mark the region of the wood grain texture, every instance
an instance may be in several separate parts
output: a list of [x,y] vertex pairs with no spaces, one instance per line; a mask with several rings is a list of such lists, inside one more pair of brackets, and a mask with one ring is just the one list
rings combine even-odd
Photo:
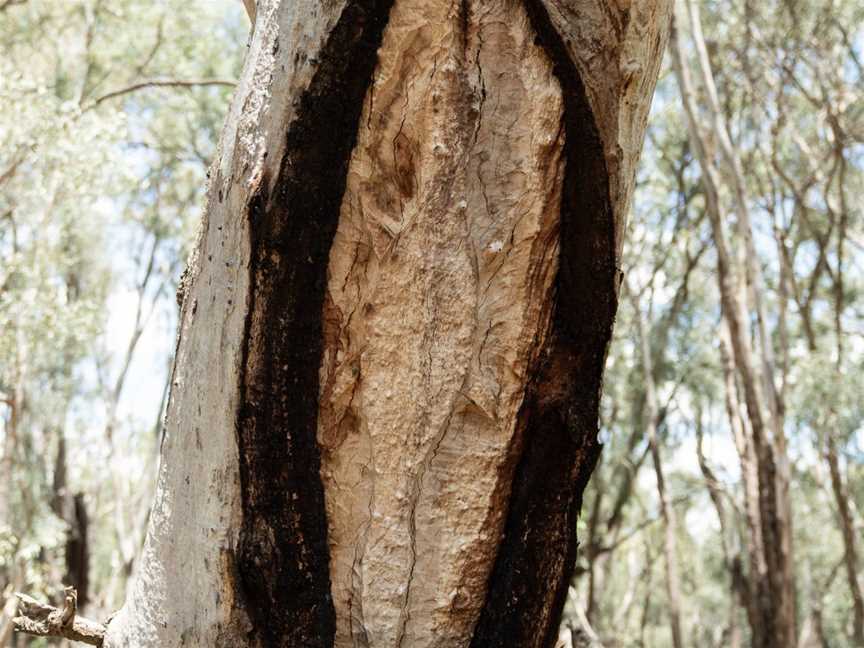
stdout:
[[337,614],[337,646],[467,646],[482,606],[505,515],[514,461],[514,433],[532,359],[547,334],[552,285],[556,270],[563,139],[561,93],[549,60],[537,45],[525,11],[519,3],[403,0],[395,4],[379,56],[380,63],[366,100],[358,142],[352,158],[339,226],[331,251],[325,316],[319,430],[330,533],[332,590]]

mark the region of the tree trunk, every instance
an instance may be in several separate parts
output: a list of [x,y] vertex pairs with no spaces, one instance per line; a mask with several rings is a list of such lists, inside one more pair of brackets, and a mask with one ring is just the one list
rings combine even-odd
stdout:
[[[764,321],[758,304],[751,306],[752,294],[761,291],[761,285],[748,290],[748,279],[758,276],[753,264],[754,254],[749,249],[750,232],[744,199],[736,201],[739,223],[745,221],[736,256],[727,230],[722,198],[723,176],[715,162],[714,139],[728,137],[717,124],[709,133],[699,118],[696,90],[690,77],[686,56],[677,32],[677,26],[673,25],[671,50],[673,65],[685,110],[687,126],[700,168],[705,207],[710,224],[717,257],[717,278],[721,304],[723,345],[728,342],[728,354],[736,377],[726,379],[728,399],[740,380],[747,417],[747,444],[751,445],[756,471],[761,544],[765,568],[763,573],[761,559],[756,563],[755,598],[761,618],[750,626],[754,634],[753,645],[768,648],[782,648],[793,645],[796,631],[791,509],[789,498],[789,470],[785,439],[772,373],[773,355],[763,348],[758,355],[755,349],[765,346],[767,335],[754,337],[749,331],[752,312]],[[702,55],[700,67],[703,78],[703,90],[710,98],[716,94],[707,56]],[[694,3],[688,2],[690,29],[698,50],[704,49]],[[751,468],[743,462],[745,456],[739,446],[739,454],[742,458],[742,475]],[[740,415],[730,412],[730,421],[736,435],[736,418]],[[716,98],[711,98],[711,113],[718,114]]]
[[664,551],[666,579],[667,607],[670,619],[670,629],[673,648],[683,648],[683,639],[681,617],[681,593],[680,574],[677,551],[677,518],[666,488],[666,483],[658,439],[656,423],[659,411],[648,328],[643,319],[639,301],[640,295],[632,289],[628,281],[624,286],[632,301],[637,327],[637,340],[642,366],[645,395],[645,411],[643,417],[646,423],[646,433],[654,467],[657,491],[664,528]]
[[259,1],[249,55],[222,137],[196,252],[190,262],[155,502],[138,575],[126,604],[109,626],[105,646],[548,646],[553,643],[575,556],[575,516],[600,447],[596,437],[600,379],[617,303],[621,239],[648,110],[667,33],[668,2],[363,0],[327,2]]
[[848,586],[851,594],[853,614],[852,634],[855,645],[860,646],[864,645],[864,597],[858,578],[858,556],[856,544],[856,535],[849,503],[850,498],[847,486],[843,479],[841,472],[836,443],[832,435],[835,430],[829,430],[826,434],[825,460],[828,465],[832,489],[840,522],[840,529],[842,533],[844,550],[843,554]]
[[74,587],[77,593],[77,609],[84,609],[88,604],[89,568],[88,517],[83,493],[72,493],[67,482],[67,465],[65,436],[62,431],[58,431],[58,445],[54,468],[51,508],[55,515],[66,523],[64,556],[65,570],[62,580],[63,585]]

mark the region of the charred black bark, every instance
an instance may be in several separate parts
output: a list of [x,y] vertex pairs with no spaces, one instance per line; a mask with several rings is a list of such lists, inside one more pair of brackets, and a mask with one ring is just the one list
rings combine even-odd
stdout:
[[560,265],[556,279],[551,330],[534,370],[519,417],[518,436],[523,451],[516,468],[504,536],[490,580],[488,595],[472,641],[473,648],[551,646],[554,642],[576,554],[576,519],[580,511],[583,492],[601,450],[597,436],[601,379],[617,305],[618,282],[616,233],[603,147],[581,77],[541,0],[523,0],[538,41],[552,61],[564,100],[565,166],[560,219]]
[[316,61],[307,61],[317,68],[287,133],[285,152],[272,196],[264,190],[254,197],[250,206],[251,282],[242,378],[243,398],[237,422],[243,514],[243,525],[237,563],[245,606],[263,646],[309,648],[331,646],[335,630],[335,615],[330,593],[327,527],[317,436],[319,377],[323,342],[321,323],[330,247],[337,227],[350,156],[356,140],[362,106],[371,81],[392,0],[349,0]]

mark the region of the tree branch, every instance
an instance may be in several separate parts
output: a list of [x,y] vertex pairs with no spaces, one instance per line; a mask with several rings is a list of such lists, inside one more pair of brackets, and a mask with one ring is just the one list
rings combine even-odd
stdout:
[[60,637],[99,647],[102,646],[107,627],[97,622],[77,616],[77,593],[74,587],[65,587],[63,608],[58,608],[42,603],[25,594],[17,593],[20,615],[13,619],[15,629],[19,632],[46,637]]
[[4,11],[9,8],[13,6],[25,4],[28,0],[2,0],[0,3],[0,12]]
[[236,87],[236,82],[232,80],[215,78],[191,79],[187,80],[183,79],[163,78],[165,79],[154,79],[144,80],[116,90],[107,93],[97,98],[87,109],[91,109],[108,100],[143,89],[154,87],[184,87],[217,86]]

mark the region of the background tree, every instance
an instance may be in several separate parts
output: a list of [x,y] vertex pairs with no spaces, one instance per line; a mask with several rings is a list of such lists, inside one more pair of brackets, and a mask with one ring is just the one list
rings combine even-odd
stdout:
[[[0,491],[0,646],[26,640],[11,637],[16,590],[53,595],[60,581],[79,586],[79,606],[86,607],[82,580],[90,580],[90,610],[99,617],[119,607],[134,557],[139,553],[154,481],[158,397],[165,385],[176,314],[174,288],[203,192],[202,186],[230,86],[152,86],[141,82],[231,79],[238,72],[246,33],[242,9],[227,1],[206,7],[180,2],[31,2],[0,3],[0,319],[0,380],[3,451],[0,463],[4,486]],[[213,43],[212,34],[221,34],[228,47]],[[135,398],[152,402],[141,408]]]
[[[652,428],[641,413],[646,399],[638,329],[648,328],[663,422],[660,428],[668,495],[680,518],[677,559],[682,565],[682,632],[695,645],[860,645],[860,581],[856,529],[860,529],[855,481],[859,476],[861,417],[845,396],[857,383],[861,365],[860,314],[851,310],[861,279],[860,250],[849,241],[860,238],[860,209],[848,198],[861,192],[860,132],[862,115],[859,8],[847,3],[698,3],[687,0],[676,6],[676,30],[652,128],[630,236],[628,281],[646,288],[637,310],[624,302],[610,359],[605,420],[609,442],[588,519],[603,559],[584,566],[589,578],[576,577],[574,598],[603,645],[669,645],[673,632],[663,618],[676,603],[649,590],[663,575],[634,570],[629,561],[643,555],[645,541],[660,547],[662,500],[643,468]],[[849,416],[842,431],[831,421],[838,410]],[[637,600],[644,591],[644,606],[618,606],[620,600]],[[636,573],[642,577],[635,593],[624,595]]]

